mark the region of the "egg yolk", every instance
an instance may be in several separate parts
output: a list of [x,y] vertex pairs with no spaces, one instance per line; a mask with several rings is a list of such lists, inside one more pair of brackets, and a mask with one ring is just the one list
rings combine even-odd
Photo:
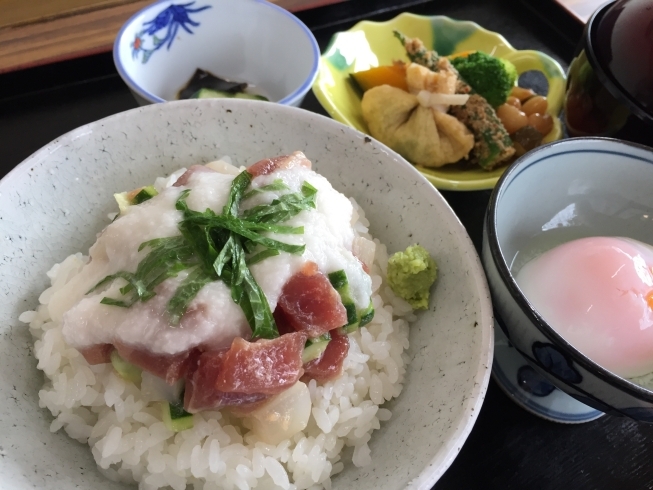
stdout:
[[620,376],[630,378],[653,372],[653,247],[631,239],[611,237],[592,237],[572,241],[556,247],[527,263],[516,275],[516,280],[525,296],[552,328],[582,353],[605,368]]

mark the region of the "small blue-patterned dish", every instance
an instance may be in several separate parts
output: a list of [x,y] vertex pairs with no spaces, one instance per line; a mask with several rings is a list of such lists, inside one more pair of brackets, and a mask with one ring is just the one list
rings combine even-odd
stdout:
[[141,105],[176,100],[178,93],[192,77],[196,69],[203,69],[223,79],[252,84],[254,92],[281,104],[298,106],[312,85],[317,74],[320,52],[314,36],[300,20],[284,9],[264,0],[195,0],[188,1],[160,0],[139,11],[125,23],[117,35],[113,50],[114,63],[120,75]]
[[517,351],[504,334],[502,329],[495,320],[495,350],[492,368],[492,377],[505,394],[515,403],[532,414],[549,421],[567,424],[578,424],[592,421],[602,417],[604,413],[576,400],[561,390],[557,388],[535,370],[521,354]]
[[[519,253],[531,255],[534,242],[544,251],[571,239],[593,236],[622,236],[653,245],[653,194],[649,188],[653,178],[653,149],[617,140],[604,138],[578,138],[558,141],[531,151],[516,161],[504,174],[493,192],[485,220],[482,257],[492,294],[496,317],[511,346],[525,358],[534,371],[542,375],[553,385],[582,403],[605,413],[630,417],[637,420],[653,422],[653,391],[616,375],[594,362],[569,343],[546,322],[517,285],[511,269]],[[522,381],[540,391],[547,388],[532,381],[538,381],[529,373],[522,373]]]

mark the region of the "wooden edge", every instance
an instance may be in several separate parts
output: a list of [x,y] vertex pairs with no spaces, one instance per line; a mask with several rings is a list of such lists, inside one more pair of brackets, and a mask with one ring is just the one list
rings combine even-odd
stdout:
[[[0,29],[0,74],[60,61],[111,51],[116,36],[121,27],[134,13],[152,3],[152,0],[142,0],[134,2],[91,11],[32,24]],[[275,0],[275,3],[293,12],[339,2],[345,0]]]
[[0,30],[9,27],[16,27],[45,22],[69,16],[78,15],[100,9],[104,9],[135,2],[139,0],[40,0],[35,1],[15,0],[0,0],[0,9],[2,9],[4,15],[0,15]]
[[65,17],[23,26],[3,28],[0,32],[0,73],[12,71],[68,59],[107,51],[111,49],[113,41],[122,24],[134,13],[149,4],[151,0],[142,0],[137,2]]
[[582,24],[586,24],[589,19],[592,15],[594,11],[604,4],[607,0],[554,0],[572,16]]

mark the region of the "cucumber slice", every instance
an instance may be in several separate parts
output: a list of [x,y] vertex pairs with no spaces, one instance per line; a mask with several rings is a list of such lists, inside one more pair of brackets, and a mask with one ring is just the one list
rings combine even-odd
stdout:
[[370,300],[368,307],[360,312],[360,320],[359,327],[365,326],[371,322],[374,316],[375,312],[372,300]]
[[120,193],[116,193],[114,194],[114,198],[119,206],[119,210],[120,214],[124,213],[126,210],[131,204],[127,196],[128,192],[124,192]]
[[329,281],[335,289],[339,291],[341,289],[348,286],[348,281],[344,270],[338,270],[340,271],[333,272],[328,274]]
[[226,80],[216,76],[211,73],[199,68],[198,68],[184,88],[179,92],[178,97],[180,99],[187,99],[192,98],[193,94],[202,88],[206,88],[219,91],[234,93],[241,91],[247,88],[248,84],[243,82],[237,82]]
[[233,93],[210,89],[206,88],[202,88],[195,93],[191,98],[199,99],[216,98],[232,98],[253,100],[257,100],[268,101],[266,97],[260,95],[243,92]]
[[372,301],[371,300],[368,307],[358,312],[359,317],[359,321],[355,323],[349,324],[343,327],[342,332],[346,334],[352,333],[359,328],[364,326],[370,323],[373,318],[375,313]]
[[146,186],[141,189],[131,200],[131,205],[137,205],[142,203],[150,199],[158,194],[158,191],[152,186]]
[[344,270],[340,270],[327,275],[334,289],[339,293],[342,302],[345,307],[347,314],[348,324],[342,327],[344,332],[348,334],[353,332],[357,329],[371,322],[374,316],[374,308],[371,299],[367,308],[357,311],[356,307],[351,295],[347,278]]
[[265,97],[260,95],[242,92],[240,93],[236,93],[234,97],[238,99],[259,100],[265,101],[269,101],[270,100]]
[[323,354],[326,349],[329,342],[330,342],[330,338],[327,340],[321,340],[324,336],[317,339],[310,339],[316,341],[305,347],[302,353],[302,363],[305,364],[313,360],[317,359]]
[[321,342],[331,340],[331,337],[330,332],[326,332],[326,333],[316,338],[309,338],[306,342],[305,347],[307,347],[310,345]]
[[178,432],[193,428],[193,415],[184,410],[182,402],[180,402],[173,404],[166,402],[162,402],[162,421],[168,429],[174,432]]
[[227,92],[210,89],[206,88],[202,88],[193,94],[190,98],[196,99],[219,98],[234,98],[236,94]]
[[359,320],[355,303],[351,297],[348,281],[344,270],[340,270],[328,274],[329,281],[339,294],[347,313],[347,324],[345,327],[358,324]]
[[357,311],[356,306],[353,302],[349,303],[344,303],[344,301],[343,301],[347,314],[347,325],[351,325],[359,323],[359,319]]
[[133,205],[137,205],[150,199],[158,194],[158,191],[152,186],[147,186],[127,192],[118,193],[114,194],[114,198],[118,204],[119,208],[121,214],[125,212],[128,207]]
[[134,365],[128,362],[121,357],[116,350],[113,350],[110,357],[111,363],[118,375],[127,381],[132,382],[136,384],[141,382],[141,376],[142,370]]

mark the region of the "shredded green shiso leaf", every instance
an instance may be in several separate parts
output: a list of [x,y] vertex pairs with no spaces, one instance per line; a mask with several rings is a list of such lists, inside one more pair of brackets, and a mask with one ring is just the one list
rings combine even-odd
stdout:
[[141,244],[138,250],[151,249],[146,257],[138,264],[136,272],[121,271],[106,277],[91,289],[89,293],[120,277],[129,283],[120,289],[121,299],[103,297],[102,304],[128,308],[138,301],[147,301],[156,295],[154,289],[166,279],[177,276],[181,271],[189,270],[187,277],[183,280],[166,306],[172,325],[178,325],[189,304],[204,285],[220,279],[230,286],[232,299],[241,307],[253,332],[253,337],[270,339],[280,336],[265,295],[253,276],[248,266],[283,252],[301,255],[306,246],[289,244],[263,236],[262,231],[280,234],[303,234],[303,228],[279,225],[304,210],[314,209],[317,190],[307,182],[303,183],[301,192],[285,194],[268,204],[254,207],[239,215],[239,202],[261,191],[289,189],[280,179],[269,185],[245,194],[253,176],[244,170],[232,182],[228,201],[220,215],[209,209],[201,213],[189,209],[186,200],[191,190],[183,190],[176,203],[176,209],[183,212],[183,217],[179,224],[180,236],[154,239]]

